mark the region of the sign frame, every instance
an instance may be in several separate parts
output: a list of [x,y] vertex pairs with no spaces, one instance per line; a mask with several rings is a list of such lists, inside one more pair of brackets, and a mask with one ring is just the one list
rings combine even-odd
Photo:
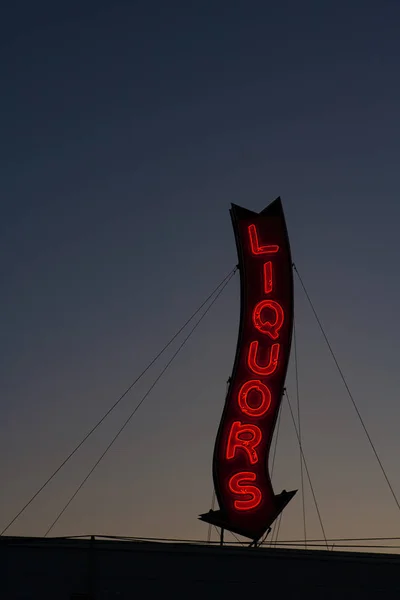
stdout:
[[263,535],[298,490],[275,495],[272,486],[268,466],[269,451],[282,398],[290,353],[293,325],[293,276],[290,246],[281,200],[277,198],[259,214],[233,204],[230,212],[235,236],[239,262],[241,298],[240,323],[234,364],[215,444],[213,460],[213,478],[216,495],[220,509],[199,516],[201,520],[242,535],[256,541]]

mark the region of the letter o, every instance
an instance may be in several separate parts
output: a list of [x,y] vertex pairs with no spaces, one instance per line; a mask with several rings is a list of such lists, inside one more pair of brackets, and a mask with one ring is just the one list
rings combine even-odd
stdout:
[[[268,410],[271,403],[271,393],[268,387],[259,380],[251,380],[242,385],[238,395],[238,404],[243,413],[249,416],[256,417],[262,417]],[[261,401],[258,407],[251,407],[248,403],[248,395],[252,390],[256,391],[261,397]]]

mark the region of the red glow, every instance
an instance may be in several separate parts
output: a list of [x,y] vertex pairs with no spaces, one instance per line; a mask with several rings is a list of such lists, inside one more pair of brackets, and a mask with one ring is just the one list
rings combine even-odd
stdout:
[[269,358],[268,363],[264,365],[260,365],[257,361],[257,356],[259,344],[258,341],[252,341],[250,345],[248,354],[247,361],[248,366],[251,371],[258,375],[264,376],[268,376],[274,373],[277,367],[280,349],[280,344],[276,343],[271,346],[269,353]]
[[[268,387],[259,380],[250,380],[243,384],[238,395],[238,403],[243,413],[253,417],[260,417],[268,411],[271,403],[271,393]],[[248,396],[251,391],[255,391],[261,398],[259,406],[253,407],[248,404]]]
[[[278,302],[271,300],[261,300],[255,307],[253,313],[253,324],[259,331],[266,334],[274,340],[279,337],[279,331],[283,324],[284,320],[284,312],[281,306]],[[275,322],[263,321],[261,317],[263,310],[268,308],[275,313]]]
[[264,264],[264,288],[265,294],[269,294],[272,291],[273,287],[273,274],[272,263],[273,262],[269,261]]
[[252,253],[256,255],[277,253],[279,250],[279,245],[270,245],[260,246],[259,244],[256,226],[253,224],[248,227],[248,230],[250,242]]
[[[226,455],[226,459],[233,459],[236,453],[236,449],[243,449],[248,455],[251,464],[254,464],[258,462],[258,456],[255,449],[260,443],[262,439],[262,432],[258,426],[250,424],[242,424],[239,420],[232,423],[227,444]],[[245,438],[241,436],[252,436]]]
[[233,494],[250,496],[247,500],[234,500],[234,506],[237,510],[244,511],[250,510],[256,508],[260,503],[262,499],[262,492],[256,485],[248,485],[248,482],[254,482],[256,479],[256,474],[251,472],[239,472],[231,477],[229,481],[229,489]]

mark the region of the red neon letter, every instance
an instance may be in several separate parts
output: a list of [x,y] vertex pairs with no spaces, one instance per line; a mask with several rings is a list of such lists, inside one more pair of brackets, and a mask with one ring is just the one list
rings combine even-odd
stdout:
[[[258,380],[251,380],[242,385],[238,395],[238,403],[243,413],[253,417],[260,417],[268,411],[271,403],[271,393],[268,387]],[[251,407],[248,403],[248,394],[253,390],[261,396],[261,401],[258,407]]]
[[258,462],[258,456],[255,448],[258,446],[262,439],[262,432],[256,425],[248,424],[242,424],[239,420],[232,423],[227,444],[226,455],[226,459],[233,459],[237,449],[243,449],[248,455],[251,464],[254,464]]
[[260,489],[256,486],[252,485],[248,485],[248,482],[254,482],[256,479],[256,474],[251,472],[239,472],[231,477],[229,481],[229,488],[232,493],[240,495],[246,495],[251,497],[246,500],[235,500],[234,503],[235,509],[243,511],[250,510],[256,508],[260,503],[262,499],[262,494]]
[[277,368],[280,348],[280,344],[274,343],[271,347],[269,353],[269,360],[267,364],[263,366],[258,363],[257,360],[258,347],[259,345],[258,341],[253,341],[250,345],[248,355],[247,362],[249,369],[258,375],[267,376],[273,374]]
[[[268,335],[274,340],[279,337],[279,331],[283,324],[284,318],[284,312],[280,304],[272,300],[263,300],[256,305],[253,312],[253,324],[259,331]],[[275,322],[265,321],[261,320],[261,313],[267,307],[275,313]]]
[[253,223],[248,228],[250,242],[252,253],[256,255],[276,253],[280,250],[278,245],[272,245],[260,246],[258,241],[258,237],[256,227]]
[[264,288],[265,294],[269,294],[272,291],[273,287],[273,276],[272,263],[273,262],[269,261],[265,263],[264,264]]

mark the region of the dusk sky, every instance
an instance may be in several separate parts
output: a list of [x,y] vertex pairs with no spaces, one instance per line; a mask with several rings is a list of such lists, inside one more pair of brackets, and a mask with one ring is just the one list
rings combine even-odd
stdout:
[[[399,234],[400,212],[400,2],[396,0],[291,0],[271,3],[267,0],[27,1],[10,2],[1,10],[0,181],[0,318],[1,344],[0,383],[0,531],[238,261],[229,214],[231,202],[259,211],[280,194],[286,215],[294,261],[299,269],[395,490],[400,497],[399,450],[400,325]],[[239,315],[239,282],[236,276],[52,531],[52,535],[96,534],[207,539],[207,526],[196,518],[210,508],[212,493],[212,452],[235,350]],[[295,294],[304,451],[328,537],[400,536],[400,516],[302,291],[296,281]],[[158,362],[6,534],[42,535],[168,360],[176,345]],[[299,450],[288,410],[284,402],[273,484],[276,492],[300,487]],[[301,497],[299,493],[284,512],[280,539],[299,539],[302,535]],[[308,485],[305,486],[309,538],[322,538]],[[293,361],[286,382],[293,403],[296,395]]]

